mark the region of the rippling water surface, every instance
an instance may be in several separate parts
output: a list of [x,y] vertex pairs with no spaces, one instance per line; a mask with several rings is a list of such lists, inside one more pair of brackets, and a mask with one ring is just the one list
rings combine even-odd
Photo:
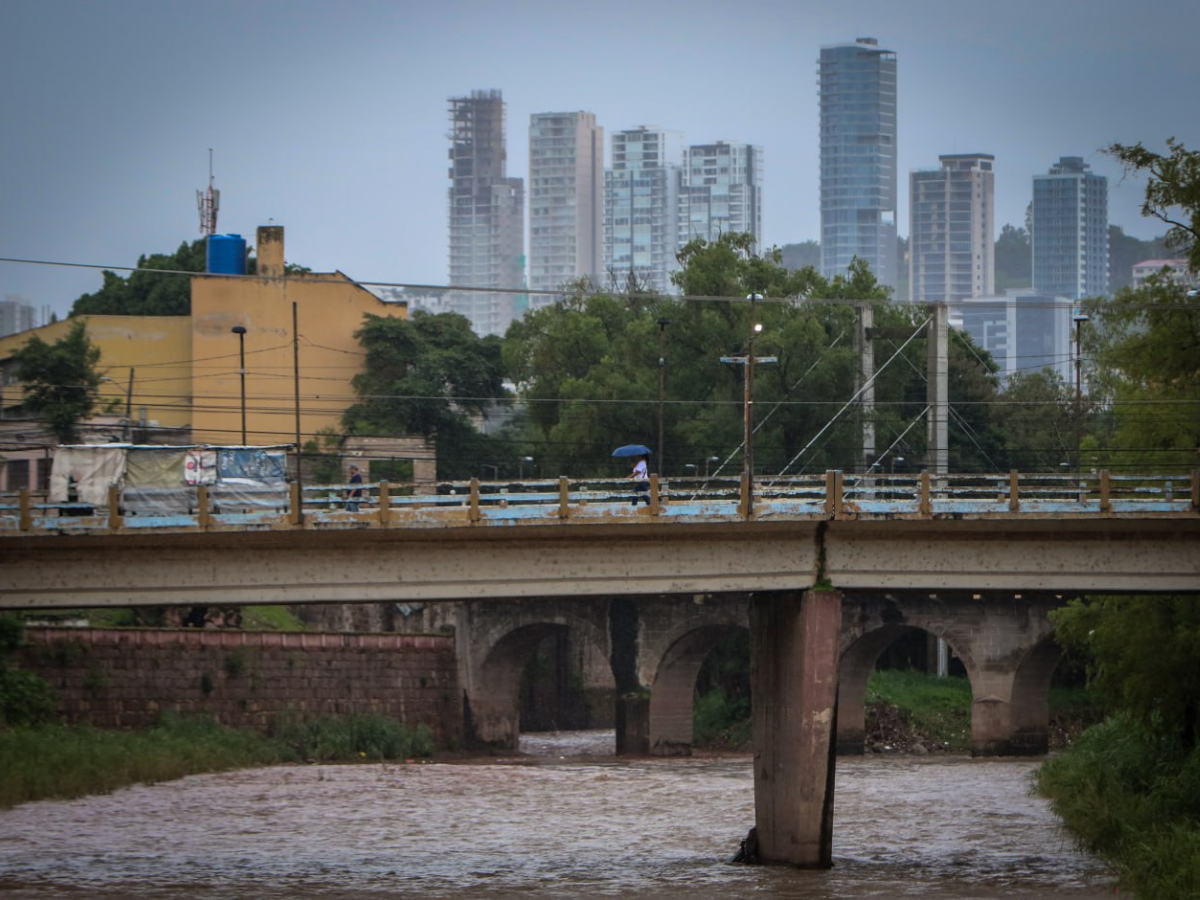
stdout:
[[289,898],[460,897],[785,898],[1099,898],[1113,895],[1099,863],[1075,852],[1044,803],[1028,793],[1034,762],[933,758],[843,758],[838,761],[833,870],[817,872],[726,863],[753,822],[753,785],[749,758],[620,761],[612,758],[612,733],[589,732],[524,738],[525,757],[475,762],[280,767],[194,777],[75,801],[33,803],[0,813],[0,895],[9,900],[56,898]]

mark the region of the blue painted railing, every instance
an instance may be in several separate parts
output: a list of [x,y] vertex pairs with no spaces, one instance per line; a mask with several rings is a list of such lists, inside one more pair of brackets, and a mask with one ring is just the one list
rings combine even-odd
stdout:
[[[112,486],[106,504],[50,503],[34,492],[0,495],[0,538],[31,534],[83,534],[164,530],[252,530],[302,528],[418,528],[460,525],[501,525],[532,521],[727,521],[731,520],[1060,517],[1200,516],[1200,474],[1113,475],[1103,471],[1075,475],[1010,473],[981,475],[885,474],[858,475],[832,471],[817,475],[755,480],[752,506],[742,478],[651,478],[651,490],[635,503],[628,479],[549,480],[442,483],[431,493],[413,493],[411,487],[384,483],[353,485],[284,485],[252,495],[225,496],[215,489],[193,488],[172,497],[171,514],[150,512],[164,504],[143,504],[139,494]],[[362,491],[353,510],[349,490]]]

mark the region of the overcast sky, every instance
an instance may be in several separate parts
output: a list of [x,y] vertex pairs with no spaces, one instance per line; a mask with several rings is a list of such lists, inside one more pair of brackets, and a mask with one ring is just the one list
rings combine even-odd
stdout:
[[[1140,238],[1165,230],[1138,214],[1143,188],[1097,151],[1112,142],[1141,142],[1158,150],[1171,135],[1200,150],[1200,4],[1193,0],[1009,0],[999,3],[941,0],[814,2],[806,0],[611,0],[602,4],[553,0],[392,0],[246,0],[2,0],[0,11],[0,112],[3,164],[0,174],[0,257],[112,266],[131,266],[142,253],[168,252],[200,235],[194,192],[207,186],[209,147],[221,200],[218,231],[252,237],[258,224],[283,224],[288,260],[322,272],[337,269],[360,281],[442,284],[447,280],[447,99],[478,89],[502,89],[508,112],[508,175],[527,178],[528,117],[534,112],[589,110],[609,134],[646,123],[684,132],[687,142],[742,141],[765,147],[764,238],[768,246],[819,238],[816,60],[821,46],[871,36],[898,55],[900,232],[907,235],[907,172],[937,166],[939,153],[985,152],[996,155],[996,226],[1022,223],[1033,176],[1065,155],[1081,156],[1110,180],[1110,220]],[[0,262],[0,295],[15,295],[64,315],[76,297],[102,283],[97,270]]]

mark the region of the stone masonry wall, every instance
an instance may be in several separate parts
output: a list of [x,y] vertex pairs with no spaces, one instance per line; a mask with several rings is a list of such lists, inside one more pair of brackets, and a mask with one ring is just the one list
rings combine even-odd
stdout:
[[433,730],[438,747],[456,746],[461,738],[462,704],[452,635],[328,634],[202,630],[29,628],[15,663],[45,678],[55,689],[65,721],[88,722],[100,728],[142,727],[152,724],[161,712],[172,710],[185,715],[206,714],[227,725],[265,730],[278,713],[289,711],[305,714],[381,713],[410,725],[425,724]]

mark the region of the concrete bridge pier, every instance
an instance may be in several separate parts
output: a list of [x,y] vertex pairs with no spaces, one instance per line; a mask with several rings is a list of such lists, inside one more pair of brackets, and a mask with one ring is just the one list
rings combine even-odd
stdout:
[[842,598],[840,592],[812,590],[754,595],[750,607],[754,746],[755,821],[761,861],[810,868],[831,867],[839,637],[842,617]]

